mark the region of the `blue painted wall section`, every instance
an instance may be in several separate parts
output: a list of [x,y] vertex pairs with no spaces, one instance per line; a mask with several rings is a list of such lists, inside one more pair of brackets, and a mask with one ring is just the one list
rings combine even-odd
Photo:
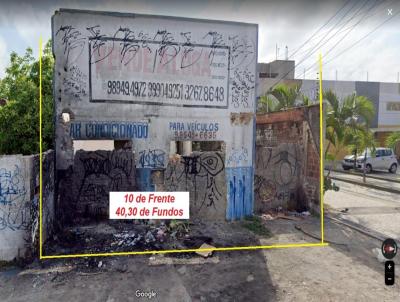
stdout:
[[231,220],[240,219],[253,213],[253,179],[254,171],[253,167],[241,167],[239,168],[226,168],[227,190],[228,207],[227,205],[226,219]]
[[137,190],[140,191],[154,191],[155,189],[155,187],[151,180],[151,173],[152,169],[150,168],[137,168],[136,171],[136,178]]

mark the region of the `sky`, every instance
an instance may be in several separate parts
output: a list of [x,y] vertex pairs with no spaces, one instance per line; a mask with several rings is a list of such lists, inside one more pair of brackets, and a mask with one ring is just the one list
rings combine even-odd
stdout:
[[288,1],[283,0],[263,1],[252,0],[212,1],[168,1],[164,0],[130,1],[63,1],[59,0],[13,1],[0,0],[0,78],[3,77],[12,51],[22,55],[27,47],[32,47],[37,57],[40,36],[45,42],[51,37],[51,17],[58,8],[70,8],[163,15],[255,23],[259,24],[258,62],[269,62],[277,59],[285,59],[285,48],[288,47],[288,58],[296,61],[296,77],[312,79],[316,78],[318,53],[322,54],[324,79],[362,81],[368,80],[383,82],[397,82],[400,70],[400,0],[347,0],[319,1],[306,0]]

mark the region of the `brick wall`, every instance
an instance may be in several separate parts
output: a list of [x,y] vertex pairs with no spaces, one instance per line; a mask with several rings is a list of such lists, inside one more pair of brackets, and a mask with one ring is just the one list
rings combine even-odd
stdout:
[[320,171],[319,146],[319,105],[296,108],[290,110],[260,115],[257,115],[257,120],[255,188],[255,210],[260,212],[279,207],[291,210],[303,211],[307,209],[319,212],[319,175]]

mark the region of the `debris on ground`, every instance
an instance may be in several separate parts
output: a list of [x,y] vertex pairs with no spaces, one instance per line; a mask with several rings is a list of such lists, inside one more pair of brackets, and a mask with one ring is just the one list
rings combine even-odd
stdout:
[[254,276],[251,274],[249,274],[246,279],[247,282],[251,282],[254,281]]
[[52,267],[44,269],[29,269],[22,271],[18,274],[19,276],[24,275],[33,274],[35,275],[53,273],[65,273],[71,271],[76,267],[72,266],[55,266],[53,267]]
[[[196,251],[196,254],[203,256],[202,257],[206,258],[212,255],[213,251],[211,250],[207,251]],[[215,249],[215,247],[206,243],[204,243],[198,248],[201,249]]]
[[218,256],[203,258],[199,257],[185,258],[167,257],[161,254],[159,255],[150,257],[149,260],[148,265],[152,266],[165,265],[189,265],[210,264],[216,264],[220,262],[220,260]]
[[272,211],[262,214],[261,217],[264,221],[269,221],[277,219],[284,219],[296,221],[298,221],[312,215],[309,211],[295,212],[297,211],[285,211],[280,207],[273,211]]
[[273,220],[276,218],[272,216],[273,215],[267,214],[262,214],[261,217],[262,219],[267,220]]

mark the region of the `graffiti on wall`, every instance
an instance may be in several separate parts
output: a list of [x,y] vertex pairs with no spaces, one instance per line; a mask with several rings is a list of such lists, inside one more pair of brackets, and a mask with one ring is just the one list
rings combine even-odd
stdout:
[[131,191],[135,189],[135,170],[133,153],[129,151],[117,150],[119,151],[95,151],[91,152],[81,151],[77,151],[75,157],[73,181],[75,182],[75,201],[78,211],[81,214],[92,216],[106,216],[108,213],[108,199],[110,191]]
[[4,168],[0,169],[0,230],[8,229],[14,231],[28,228],[28,226],[30,215],[30,210],[29,203],[26,202],[27,194],[27,190],[25,186],[25,180],[18,165],[17,164],[13,170],[9,170]]
[[229,154],[227,161],[227,165],[230,166],[236,166],[243,165],[248,166],[249,161],[251,161],[251,157],[249,154],[248,148],[244,147],[242,147],[240,148],[231,150],[231,152]]
[[[166,185],[167,191],[177,191],[180,189],[187,191],[191,191],[193,194],[194,208],[197,212],[205,208],[210,208],[222,210],[220,204],[225,197],[222,188],[220,187],[218,179],[223,179],[222,174],[225,169],[223,156],[218,152],[204,152],[199,155],[183,156],[174,162],[173,160],[169,162],[165,175]],[[223,182],[223,186],[225,187],[225,182]]]
[[[93,24],[80,28],[70,24],[63,24],[54,29],[55,35],[55,41],[59,46],[64,56],[63,62],[64,70],[67,74],[63,79],[64,93],[77,100],[88,95],[85,83],[89,78],[89,88],[93,87],[94,95],[89,93],[90,97],[96,100],[108,101],[109,96],[120,101],[127,101],[132,100],[132,96],[136,99],[150,99],[156,100],[162,98],[164,103],[175,105],[177,100],[189,106],[196,106],[227,107],[229,95],[231,104],[235,109],[242,108],[251,108],[254,102],[255,74],[254,66],[257,52],[256,41],[247,34],[235,34],[204,29],[193,31],[172,31],[164,27],[153,29],[117,25],[113,28],[106,27],[99,24]],[[128,79],[119,81],[108,81],[100,84],[96,83],[96,77],[90,75],[102,70],[107,74],[115,70],[130,72],[169,74],[178,75],[187,82],[189,78],[192,83],[169,83],[152,79],[152,81],[134,82]],[[88,53],[91,72],[88,76],[81,72],[76,64],[82,55],[86,57]],[[196,77],[208,77],[213,79],[213,85],[203,85],[200,81],[195,81]]]
[[[54,231],[55,208],[54,203],[54,152],[51,151],[44,153],[42,164],[42,225],[44,232],[44,242]],[[32,182],[32,186],[34,195],[31,201],[30,218],[30,223],[31,237],[29,240],[34,244],[39,238],[39,220],[40,178],[39,172],[40,166],[40,159],[38,155],[35,155],[33,159]]]
[[301,162],[301,154],[299,146],[292,144],[284,144],[279,147],[257,147],[256,156],[256,173],[254,182],[256,198],[263,204],[269,204],[273,202],[277,202],[283,205],[288,202],[295,199],[296,190],[297,188],[302,167]]
[[227,209],[226,214],[227,219],[239,219],[252,214],[253,212],[253,167],[239,167],[237,168],[227,168],[226,170],[228,186],[228,200],[229,200]]
[[165,158],[166,155],[164,151],[160,149],[150,149],[146,150],[143,150],[139,152],[139,157],[138,162],[139,168],[164,168]]
[[63,84],[64,94],[71,97],[73,99],[77,101],[81,101],[82,97],[86,96],[87,94],[87,77],[80,69],[77,65],[73,65],[69,68],[69,72],[65,78],[64,77]]
[[13,171],[8,170],[4,169],[5,168],[0,169],[0,205],[8,205],[17,202],[23,201],[26,191],[24,181],[24,179],[21,174],[20,168],[16,164]]

